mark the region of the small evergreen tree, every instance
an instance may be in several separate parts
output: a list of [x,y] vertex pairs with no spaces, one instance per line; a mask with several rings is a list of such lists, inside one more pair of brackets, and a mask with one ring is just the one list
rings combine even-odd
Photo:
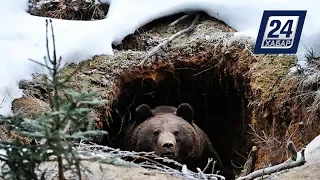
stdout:
[[55,45],[55,40],[53,30],[52,21],[50,20],[53,44],[53,58],[50,58],[50,52],[48,42],[48,20],[46,20],[46,32],[47,58],[44,58],[45,64],[33,61],[46,68],[49,73],[49,77],[45,79],[44,83],[47,88],[51,90],[49,99],[50,103],[50,111],[42,114],[32,120],[28,119],[28,115],[20,113],[9,116],[0,115],[0,122],[5,125],[9,134],[12,130],[17,134],[32,139],[41,139],[45,142],[41,144],[21,144],[18,140],[6,141],[1,141],[0,148],[7,153],[4,155],[0,155],[0,160],[4,162],[1,176],[5,179],[44,179],[46,171],[39,176],[37,172],[39,165],[45,162],[52,161],[57,162],[59,178],[61,180],[65,179],[64,171],[71,170],[76,173],[81,179],[80,162],[80,158],[74,148],[74,141],[81,139],[87,139],[93,136],[105,134],[105,131],[93,130],[93,121],[89,118],[90,108],[95,105],[101,105],[106,102],[94,99],[96,92],[87,92],[85,89],[80,92],[76,92],[67,87],[67,83],[71,80],[72,76],[79,70],[79,68],[67,76],[62,76],[61,57],[57,60]]

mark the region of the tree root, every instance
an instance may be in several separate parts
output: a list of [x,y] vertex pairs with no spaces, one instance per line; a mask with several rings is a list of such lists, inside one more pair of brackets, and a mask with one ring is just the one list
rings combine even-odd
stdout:
[[183,15],[183,16],[171,23],[170,22],[170,26],[174,26],[180,22],[181,21],[187,18],[188,17],[190,16],[188,15]]
[[243,177],[240,177],[236,180],[250,180],[255,178],[260,177],[264,175],[269,175],[273,173],[278,172],[282,170],[288,169],[299,166],[303,165],[305,162],[305,158],[304,151],[305,153],[305,148],[302,148],[301,153],[300,151],[301,155],[299,158],[297,155],[296,149],[292,141],[290,141],[287,146],[290,153],[292,153],[292,156],[286,161],[280,164],[266,168],[255,171]]
[[187,28],[180,31],[170,37],[163,42],[158,45],[150,51],[146,57],[139,63],[139,66],[143,67],[143,66],[146,62],[148,58],[152,56],[163,47],[170,43],[171,42],[178,37],[193,30],[196,24],[199,20],[200,18],[200,14],[197,14],[191,25]]

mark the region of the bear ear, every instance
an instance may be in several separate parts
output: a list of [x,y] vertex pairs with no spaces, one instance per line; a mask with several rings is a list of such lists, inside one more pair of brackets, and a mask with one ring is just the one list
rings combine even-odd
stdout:
[[193,122],[193,115],[194,117],[193,109],[191,105],[187,103],[183,103],[179,105],[176,112],[176,115],[182,118],[188,122],[191,123]]
[[153,115],[150,107],[146,104],[142,104],[136,108],[135,113],[135,120],[137,123],[141,123]]

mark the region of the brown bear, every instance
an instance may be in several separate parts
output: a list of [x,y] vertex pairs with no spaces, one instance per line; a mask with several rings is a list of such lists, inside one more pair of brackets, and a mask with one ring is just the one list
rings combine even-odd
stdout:
[[154,152],[159,156],[170,158],[187,165],[189,167],[195,166],[203,169],[207,162],[208,158],[213,158],[216,162],[216,168],[223,172],[223,176],[228,174],[219,157],[212,145],[206,133],[202,130],[194,123],[193,118],[194,114],[193,109],[188,103],[181,103],[178,108],[170,106],[159,106],[153,109],[151,109],[148,105],[144,104],[141,105],[136,108],[134,121],[124,139],[124,148],[128,150],[137,151]]

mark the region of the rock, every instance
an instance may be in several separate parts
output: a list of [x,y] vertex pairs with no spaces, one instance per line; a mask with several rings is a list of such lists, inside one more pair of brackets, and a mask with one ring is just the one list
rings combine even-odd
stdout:
[[[35,118],[35,116],[40,114],[44,112],[48,112],[50,108],[49,104],[41,100],[35,98],[23,97],[21,98],[15,99],[12,103],[12,109],[13,113],[27,113],[31,119]],[[32,114],[29,114],[30,113]]]

